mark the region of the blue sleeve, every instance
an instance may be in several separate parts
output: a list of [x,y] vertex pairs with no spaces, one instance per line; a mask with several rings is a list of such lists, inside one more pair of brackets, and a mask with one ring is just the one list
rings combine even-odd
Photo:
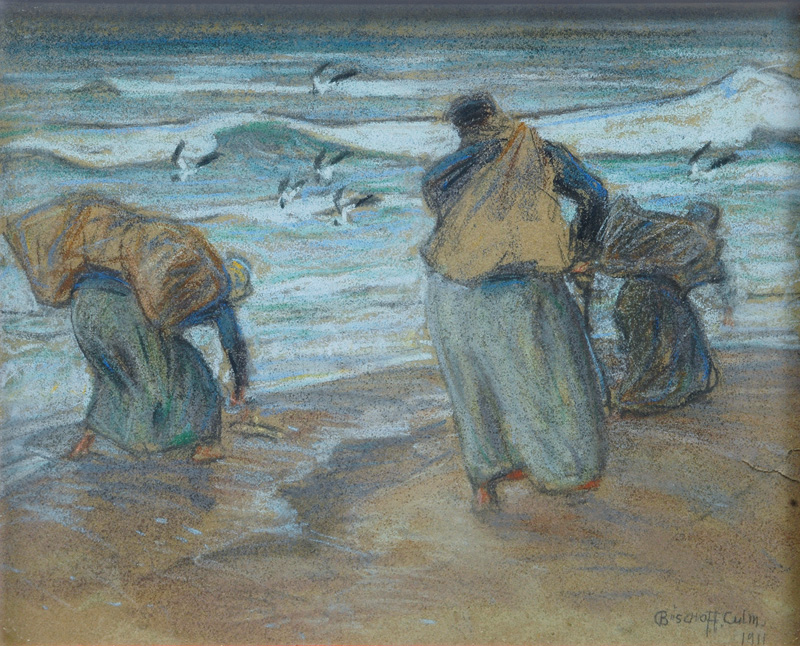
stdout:
[[217,309],[215,321],[219,334],[221,344],[230,362],[234,375],[234,382],[237,390],[248,385],[249,381],[248,366],[248,350],[232,307],[227,303],[222,303]]
[[737,290],[731,274],[727,265],[724,261],[719,260],[719,270],[718,293],[722,302],[723,308],[728,309],[733,309],[737,299]]
[[589,259],[596,253],[598,245],[598,234],[608,214],[608,193],[601,181],[588,172],[581,162],[564,147],[547,142],[545,150],[553,162],[556,172],[554,187],[559,194],[575,202],[577,207],[577,213],[572,225],[574,251],[577,259]]

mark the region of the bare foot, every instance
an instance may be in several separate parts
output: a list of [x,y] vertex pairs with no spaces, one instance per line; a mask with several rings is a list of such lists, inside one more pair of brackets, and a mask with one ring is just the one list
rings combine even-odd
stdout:
[[191,459],[194,463],[206,463],[216,461],[224,457],[220,447],[215,445],[205,445],[201,444],[196,447]]
[[485,485],[484,486],[480,486],[475,489],[473,500],[473,511],[480,512],[490,510],[498,507],[499,503],[496,493],[493,488]]
[[67,455],[66,457],[73,460],[78,459],[88,454],[95,439],[95,434],[91,431],[87,430],[81,438]]

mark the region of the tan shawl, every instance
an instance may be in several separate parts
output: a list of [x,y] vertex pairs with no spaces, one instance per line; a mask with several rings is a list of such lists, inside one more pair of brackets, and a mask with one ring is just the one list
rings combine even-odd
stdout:
[[555,172],[544,151],[544,142],[533,129],[520,122],[513,130],[499,156],[476,172],[446,212],[439,214],[439,224],[422,251],[424,258],[436,271],[457,282],[473,283],[507,268],[535,265],[536,271],[550,273],[562,272],[570,264],[569,241],[569,226],[562,216],[559,203],[553,191]]
[[40,303],[56,307],[68,305],[76,283],[81,276],[92,271],[109,271],[119,275],[129,283],[148,319],[157,326],[163,328],[175,326],[193,313],[225,297],[231,285],[221,259],[202,234],[193,227],[178,222],[152,217],[95,194],[78,194],[54,202],[9,221],[4,234],[26,273],[35,296]]

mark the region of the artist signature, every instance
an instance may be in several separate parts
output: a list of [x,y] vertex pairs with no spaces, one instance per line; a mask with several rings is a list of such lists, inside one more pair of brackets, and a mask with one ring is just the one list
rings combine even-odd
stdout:
[[741,631],[741,641],[737,638],[737,642],[747,646],[762,646],[766,643],[764,630],[766,623],[764,618],[746,610],[736,611],[711,609],[713,610],[679,612],[676,606],[671,610],[658,610],[654,615],[653,620],[657,626],[662,627],[694,624],[703,627],[707,637],[717,633],[718,629],[732,629]]

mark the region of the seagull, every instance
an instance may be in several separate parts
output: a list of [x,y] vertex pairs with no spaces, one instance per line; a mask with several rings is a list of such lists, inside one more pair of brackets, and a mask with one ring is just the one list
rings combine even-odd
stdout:
[[329,78],[323,79],[321,75],[332,63],[326,62],[316,68],[312,74],[312,88],[311,93],[315,95],[321,95],[338,83],[354,76],[358,74],[358,70],[352,68],[340,73],[335,74]]
[[326,149],[322,149],[315,159],[313,165],[316,175],[318,183],[322,182],[327,183],[331,182],[333,171],[333,166],[337,164],[347,157],[353,154],[351,151],[345,150],[339,152],[327,161],[325,159],[327,153]]
[[339,218],[334,217],[333,226],[351,225],[350,216],[351,212],[357,208],[378,203],[381,199],[373,194],[359,196],[351,198],[342,203],[342,199],[345,188],[340,188],[334,195],[334,205],[339,216]]
[[302,179],[292,185],[291,184],[290,176],[286,175],[280,182],[278,188],[280,195],[278,202],[282,209],[294,199],[302,186],[306,183],[306,179]]
[[195,162],[187,162],[183,154],[186,142],[181,140],[172,154],[170,161],[180,171],[172,175],[172,181],[184,181],[191,175],[195,174],[199,168],[208,164],[220,157],[221,153],[214,151],[203,156]]
[[709,149],[711,145],[711,141],[708,141],[699,149],[692,155],[688,162],[691,169],[690,173],[694,173],[697,169],[697,163],[700,157]]
[[698,162],[701,156],[707,152],[711,145],[711,141],[707,142],[692,155],[687,163],[690,165],[689,178],[695,178],[702,174],[708,173],[730,163],[736,161],[741,158],[735,151],[720,157],[715,160],[705,169],[698,168]]

